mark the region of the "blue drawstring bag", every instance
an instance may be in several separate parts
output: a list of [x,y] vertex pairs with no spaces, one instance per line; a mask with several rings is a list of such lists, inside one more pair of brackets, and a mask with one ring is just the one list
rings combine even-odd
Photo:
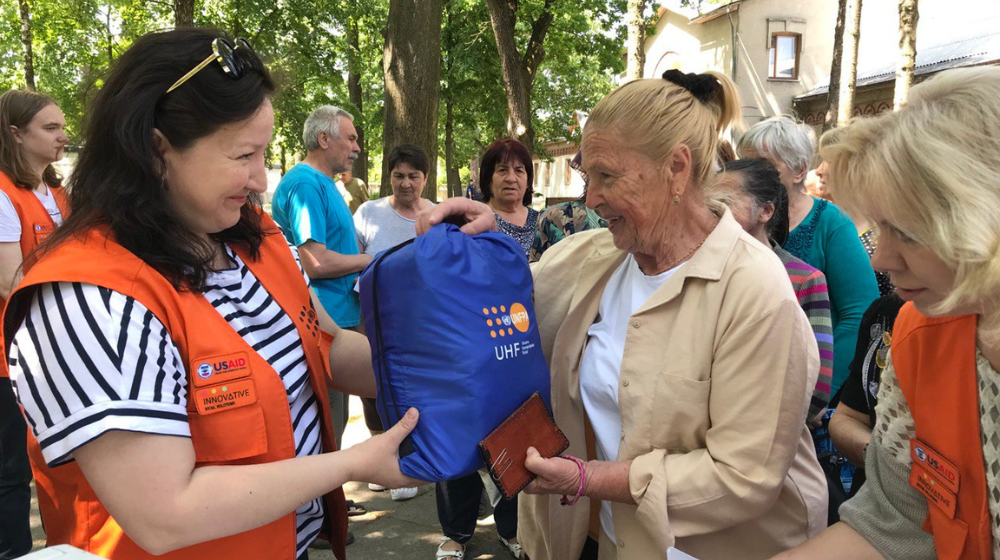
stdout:
[[377,409],[386,429],[397,423],[411,406],[421,412],[417,427],[400,448],[400,467],[403,473],[417,479],[436,482],[467,476],[484,466],[477,445],[536,391],[550,407],[550,377],[541,348],[532,301],[532,276],[522,248],[508,236],[494,231],[469,237],[452,224],[440,224],[426,234],[381,253],[362,273],[359,286],[363,319],[371,347],[378,388]]

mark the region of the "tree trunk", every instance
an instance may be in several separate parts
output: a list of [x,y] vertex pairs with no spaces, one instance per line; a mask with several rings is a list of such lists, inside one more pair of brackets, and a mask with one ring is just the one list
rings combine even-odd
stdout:
[[646,0],[628,0],[628,47],[626,79],[631,80],[643,78],[645,62],[645,53],[644,46],[646,21],[644,15]]
[[280,175],[283,177],[287,171],[287,165],[286,161],[287,157],[286,148],[283,141],[280,146]]
[[175,28],[186,27],[194,26],[194,10],[195,0],[173,0],[175,21]]
[[846,23],[847,5],[850,0],[838,0],[838,14],[835,27],[834,47],[831,65],[827,104],[828,108],[824,119],[823,132],[836,127],[836,118],[838,111],[844,38]]
[[427,152],[431,165],[423,197],[437,201],[436,167],[438,147],[437,141],[438,109],[440,93],[441,55],[442,0],[390,0],[383,60],[383,71],[385,83],[382,181],[381,196],[392,194],[389,182],[388,155],[396,145],[410,143],[421,147]]
[[899,110],[906,102],[908,94],[914,75],[917,50],[916,49],[916,35],[919,16],[918,5],[918,0],[900,0],[898,5],[900,37],[899,45],[900,51],[900,61],[896,73],[894,97],[894,110]]
[[445,160],[448,190],[448,197],[461,197],[464,195],[460,175],[460,162],[456,160],[455,151],[453,109],[453,102],[449,100],[446,101],[445,144],[446,155]]
[[25,86],[27,90],[36,91],[34,72],[34,67],[32,43],[31,15],[28,0],[19,0],[19,5],[21,30],[21,39],[23,50],[23,56],[25,80]]
[[501,62],[502,75],[507,96],[509,118],[507,129],[509,135],[524,144],[530,151],[534,152],[535,133],[532,120],[533,115],[530,96],[534,78],[538,68],[544,59],[544,39],[553,19],[551,4],[553,0],[546,0],[541,13],[532,26],[532,33],[523,57],[518,51],[516,38],[517,0],[486,0]]
[[837,126],[845,126],[853,114],[856,85],[858,50],[860,35],[860,27],[862,7],[862,0],[849,0],[847,12],[847,21],[851,26],[846,29],[850,32],[844,35],[844,44],[843,63],[841,73],[839,100],[837,115]]
[[[356,108],[358,112],[357,118],[363,119],[363,92],[361,83],[362,65],[360,53],[358,24],[356,17],[351,17],[347,25],[348,59],[348,88],[349,100]],[[369,156],[366,144],[364,127],[362,122],[355,122],[358,135],[357,142],[361,151],[352,168],[352,175],[360,180],[367,186],[368,182],[368,164]]]

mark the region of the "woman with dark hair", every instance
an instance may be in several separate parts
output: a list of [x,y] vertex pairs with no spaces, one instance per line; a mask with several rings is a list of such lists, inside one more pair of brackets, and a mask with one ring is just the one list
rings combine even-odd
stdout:
[[[65,119],[59,107],[47,96],[34,92],[13,90],[0,95],[0,312],[22,275],[21,266],[24,258],[59,226],[69,210],[61,178],[51,164],[62,158],[65,145],[68,141],[64,131]],[[31,472],[26,451],[26,424],[18,409],[8,376],[7,363],[0,349],[0,527],[0,558],[14,558],[29,553],[32,545],[29,521]]]
[[790,254],[780,246],[788,237],[788,199],[787,192],[780,181],[779,172],[764,159],[742,159],[725,163],[718,184],[718,192],[744,230],[759,241],[772,248],[784,265],[800,305],[808,318],[819,347],[820,373],[810,404],[808,419],[813,419],[825,410],[830,398],[830,387],[833,355],[829,297],[824,274]]
[[[495,142],[488,147],[481,161],[480,171],[483,199],[493,211],[499,230],[513,238],[527,254],[534,239],[539,212],[529,207],[532,194],[531,186],[533,175],[530,153],[521,143],[511,138]],[[477,517],[484,488],[478,473],[462,478],[436,484],[436,498],[438,517],[444,533],[435,558],[462,560],[466,553],[466,545],[471,539],[476,528]],[[516,498],[498,502],[494,510],[498,538],[515,559],[523,557],[523,550],[517,538],[518,502]]]
[[513,139],[509,138],[495,142],[488,147],[482,158],[480,166],[481,187],[484,201],[494,211],[498,230],[510,236],[521,245],[527,256],[533,241],[540,212],[530,207],[533,191],[533,166],[530,152],[524,145]]
[[724,164],[717,191],[718,196],[730,207],[734,217],[749,234],[772,249],[784,265],[800,306],[808,318],[817,342],[820,371],[811,399],[807,419],[818,459],[826,475],[829,492],[827,518],[836,521],[837,510],[846,498],[841,479],[842,469],[848,468],[832,445],[828,429],[829,417],[825,415],[831,396],[831,385],[833,362],[833,335],[830,312],[830,304],[826,278],[823,273],[787,252],[780,244],[788,237],[788,194],[780,181],[780,173],[765,159],[741,159]]
[[[93,105],[82,154],[72,177],[72,215],[31,260],[33,265],[9,301],[4,323],[14,386],[35,437],[29,445],[49,545],[69,544],[107,558],[139,560],[159,555],[169,559],[307,558],[307,547],[322,530],[338,558],[345,558],[346,511],[341,484],[362,479],[394,487],[415,484],[398,471],[397,448],[416,422],[416,410],[385,434],[336,454],[326,393],[330,364],[323,356],[328,347],[338,374],[329,384],[339,390],[372,397],[375,392],[368,345],[361,335],[338,329],[320,310],[318,319],[295,253],[259,205],[266,186],[265,151],[273,132],[272,79],[249,45],[208,29],[184,29],[142,36],[117,60]],[[320,328],[335,336],[332,346],[324,342]]]

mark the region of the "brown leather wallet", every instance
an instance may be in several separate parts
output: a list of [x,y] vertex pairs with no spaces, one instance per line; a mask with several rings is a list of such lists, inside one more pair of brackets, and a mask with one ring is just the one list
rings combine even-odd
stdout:
[[570,446],[568,440],[555,423],[539,393],[535,393],[498,427],[479,443],[480,452],[492,478],[505,498],[510,499],[515,496],[537,476],[524,467],[528,447],[534,447],[544,458],[550,458],[560,454]]

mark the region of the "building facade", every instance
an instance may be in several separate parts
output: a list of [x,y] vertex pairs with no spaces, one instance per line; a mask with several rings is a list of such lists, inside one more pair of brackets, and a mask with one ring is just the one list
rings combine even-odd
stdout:
[[713,10],[700,14],[692,9],[665,3],[659,8],[656,34],[645,40],[646,62],[644,77],[653,78],[670,69],[692,72],[718,71],[734,79],[743,97],[743,114],[748,125],[772,116],[791,113],[793,98],[828,82],[837,10],[837,0],[735,0],[726,4],[705,4]]

